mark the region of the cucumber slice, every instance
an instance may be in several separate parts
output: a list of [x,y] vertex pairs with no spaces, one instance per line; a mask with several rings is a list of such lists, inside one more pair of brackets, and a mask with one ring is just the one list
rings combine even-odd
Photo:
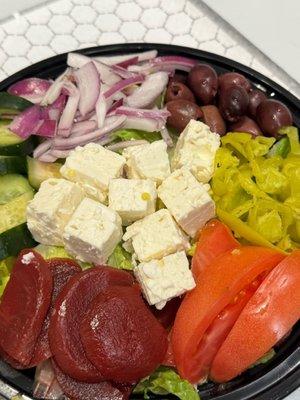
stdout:
[[63,165],[59,163],[48,163],[42,162],[28,156],[27,157],[28,179],[31,186],[37,190],[38,190],[42,182],[49,178],[61,178],[60,169]]
[[13,199],[18,197],[27,192],[33,193],[33,190],[28,181],[24,176],[15,174],[8,174],[0,177],[0,206],[7,203]]
[[0,155],[26,155],[32,153],[34,148],[37,143],[37,139],[32,136],[25,140],[20,137],[12,132],[8,129],[9,121],[7,120],[2,120],[0,123]]
[[0,116],[4,114],[17,114],[32,105],[33,105],[31,102],[23,98],[18,96],[12,95],[6,92],[0,92]]
[[0,175],[3,175],[12,173],[16,173],[25,174],[27,170],[26,158],[19,156],[0,156]]
[[8,257],[13,256],[17,256],[20,251],[25,248],[31,248],[37,245],[27,227],[27,223],[22,223],[0,234],[0,260],[6,259]]
[[26,222],[26,210],[28,202],[33,198],[33,191],[27,192],[5,204],[0,206],[0,234],[16,226]]

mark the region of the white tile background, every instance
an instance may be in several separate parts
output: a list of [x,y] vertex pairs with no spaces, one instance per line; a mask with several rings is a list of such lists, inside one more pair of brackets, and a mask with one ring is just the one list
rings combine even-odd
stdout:
[[[0,0],[0,80],[21,69],[33,63],[56,54],[90,46],[117,43],[142,41],[149,42],[169,43],[198,48],[219,54],[238,61],[255,69],[280,83],[294,93],[300,96],[300,86],[261,52],[199,0],[58,0],[54,1],[38,0]],[[39,3],[43,3],[42,7],[25,11],[21,14],[16,13],[8,19],[1,20],[9,16],[11,11],[22,10],[28,6],[34,6]],[[288,400],[300,400],[300,389],[291,396]]]

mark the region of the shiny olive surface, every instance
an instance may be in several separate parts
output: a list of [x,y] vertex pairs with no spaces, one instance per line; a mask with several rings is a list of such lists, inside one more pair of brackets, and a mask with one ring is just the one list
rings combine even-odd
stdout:
[[166,106],[171,115],[168,117],[167,122],[169,125],[179,131],[183,130],[191,119],[197,120],[202,118],[203,114],[199,106],[194,103],[187,100],[180,99],[178,100],[174,100],[167,103]]
[[226,125],[224,120],[217,107],[213,105],[209,105],[205,106],[202,106],[201,109],[202,113],[203,111],[203,115],[202,119],[205,124],[209,126],[211,131],[219,134],[220,135],[224,135],[226,132]]
[[250,117],[255,118],[258,105],[262,102],[262,101],[267,100],[267,96],[260,90],[256,89],[254,90],[253,90],[249,93],[249,97],[248,114]]
[[219,109],[224,119],[230,122],[234,122],[238,121],[241,117],[245,115],[248,107],[249,101],[249,97],[247,92],[242,86],[238,86],[234,84],[229,85],[225,85],[221,90],[219,96],[219,101],[218,103]]
[[188,75],[185,73],[179,72],[175,72],[175,74],[174,75],[170,77],[169,81],[169,85],[172,82],[178,82],[186,84],[187,78]]
[[258,123],[264,134],[271,136],[276,136],[281,127],[292,125],[293,119],[290,111],[281,101],[270,99],[268,99],[262,102],[261,102],[257,109],[256,115],[256,119]]
[[170,82],[167,88],[166,92],[165,101],[167,102],[175,100],[183,99],[188,101],[195,102],[195,98],[193,94],[189,88],[184,84],[180,82],[176,82],[172,81],[174,82]]
[[252,119],[246,116],[244,116],[237,122],[230,125],[230,130],[234,132],[244,132],[252,134],[254,136],[258,136],[262,134],[262,133],[259,127],[256,122]]
[[216,71],[212,67],[207,64],[197,64],[190,71],[187,79],[187,83],[189,87],[195,95],[199,101],[200,105],[207,105],[212,103],[216,95],[218,88],[218,77]]
[[251,89],[251,84],[246,77],[238,73],[232,72],[228,72],[230,73],[225,73],[219,76],[218,80],[219,82],[219,88],[222,89],[226,86],[229,85],[235,85],[242,86],[248,93]]

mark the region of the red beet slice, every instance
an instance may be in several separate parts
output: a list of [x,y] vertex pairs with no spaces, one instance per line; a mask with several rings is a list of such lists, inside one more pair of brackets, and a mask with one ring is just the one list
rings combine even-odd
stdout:
[[12,358],[19,363],[26,366],[30,361],[39,335],[50,304],[53,285],[53,281],[50,269],[49,269],[45,260],[37,253],[27,249],[22,251],[17,259],[11,274],[10,279],[3,294],[0,306],[0,346],[4,349],[8,356]]
[[129,397],[128,392],[124,393],[119,389],[109,382],[89,383],[80,382],[73,379],[67,375],[59,368],[57,364],[53,360],[53,365],[56,377],[59,384],[65,395],[73,399],[80,400],[127,400]]
[[50,322],[50,318],[52,314],[55,302],[58,295],[62,289],[72,276],[82,271],[79,265],[75,262],[69,259],[53,258],[47,262],[52,274],[53,280],[53,289],[51,303],[48,313],[45,320],[40,334],[37,341],[33,357],[30,363],[30,367],[36,366],[46,359],[50,358],[52,354],[50,349],[48,335],[49,326]]
[[120,285],[125,286],[133,284],[133,278],[129,273],[105,266],[98,266],[82,272],[72,277],[59,294],[55,303],[54,311],[50,320],[49,337],[50,347],[55,361],[64,372],[76,380],[87,382],[98,382],[104,379],[102,375],[88,359],[83,348],[79,332],[80,323],[89,308],[91,301],[100,293],[108,287],[112,285]]
[[153,315],[149,309],[144,303],[137,287],[110,287],[95,298],[81,323],[80,332],[82,342],[87,355],[91,361],[107,380],[128,383],[133,383],[150,374],[162,363],[167,350],[168,344],[166,331]]

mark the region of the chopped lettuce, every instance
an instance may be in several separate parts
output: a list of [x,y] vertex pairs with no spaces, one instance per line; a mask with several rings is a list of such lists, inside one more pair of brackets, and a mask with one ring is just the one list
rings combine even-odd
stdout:
[[[40,244],[39,245],[35,247],[35,250],[43,256],[46,260],[54,258],[67,258],[74,259],[73,257],[68,254],[64,248],[65,247],[52,246]],[[76,260],[83,270],[91,267],[92,265],[89,263],[83,262]]]
[[265,364],[271,360],[276,354],[275,350],[272,347],[271,350],[270,350],[266,353],[249,368],[251,368],[257,366],[261,364]]
[[118,244],[109,258],[107,264],[111,266],[116,268],[128,270],[132,270],[133,268],[132,258],[130,253],[129,253],[123,248],[121,244]]
[[285,137],[281,139],[272,146],[268,153],[268,157],[279,156],[280,156],[283,158],[285,158],[291,150],[289,138]]
[[7,283],[9,281],[10,273],[12,269],[15,259],[15,257],[9,257],[5,259],[0,261],[0,297],[1,297],[3,293]]
[[140,130],[130,129],[125,129],[123,130],[119,130],[114,133],[115,137],[122,140],[122,141],[137,140],[146,140],[150,142],[155,142],[153,141],[161,140],[161,136],[159,132],[149,132]]
[[300,246],[300,147],[297,128],[289,127],[280,132],[287,135],[280,142],[287,138],[289,145],[289,151],[283,150],[279,145],[274,149],[274,138],[258,137],[254,138],[248,133],[229,133],[222,138],[222,146],[217,152],[215,160],[215,171],[211,183],[214,199],[216,203],[219,217],[230,226],[237,236],[247,242],[275,247],[285,251],[290,251]]
[[145,399],[149,399],[149,392],[159,395],[166,395],[171,394],[177,397],[182,400],[200,400],[200,397],[195,387],[185,380],[181,379],[179,375],[172,369],[167,367],[160,367],[149,377],[144,379],[138,383],[133,392],[137,394],[143,394]]

